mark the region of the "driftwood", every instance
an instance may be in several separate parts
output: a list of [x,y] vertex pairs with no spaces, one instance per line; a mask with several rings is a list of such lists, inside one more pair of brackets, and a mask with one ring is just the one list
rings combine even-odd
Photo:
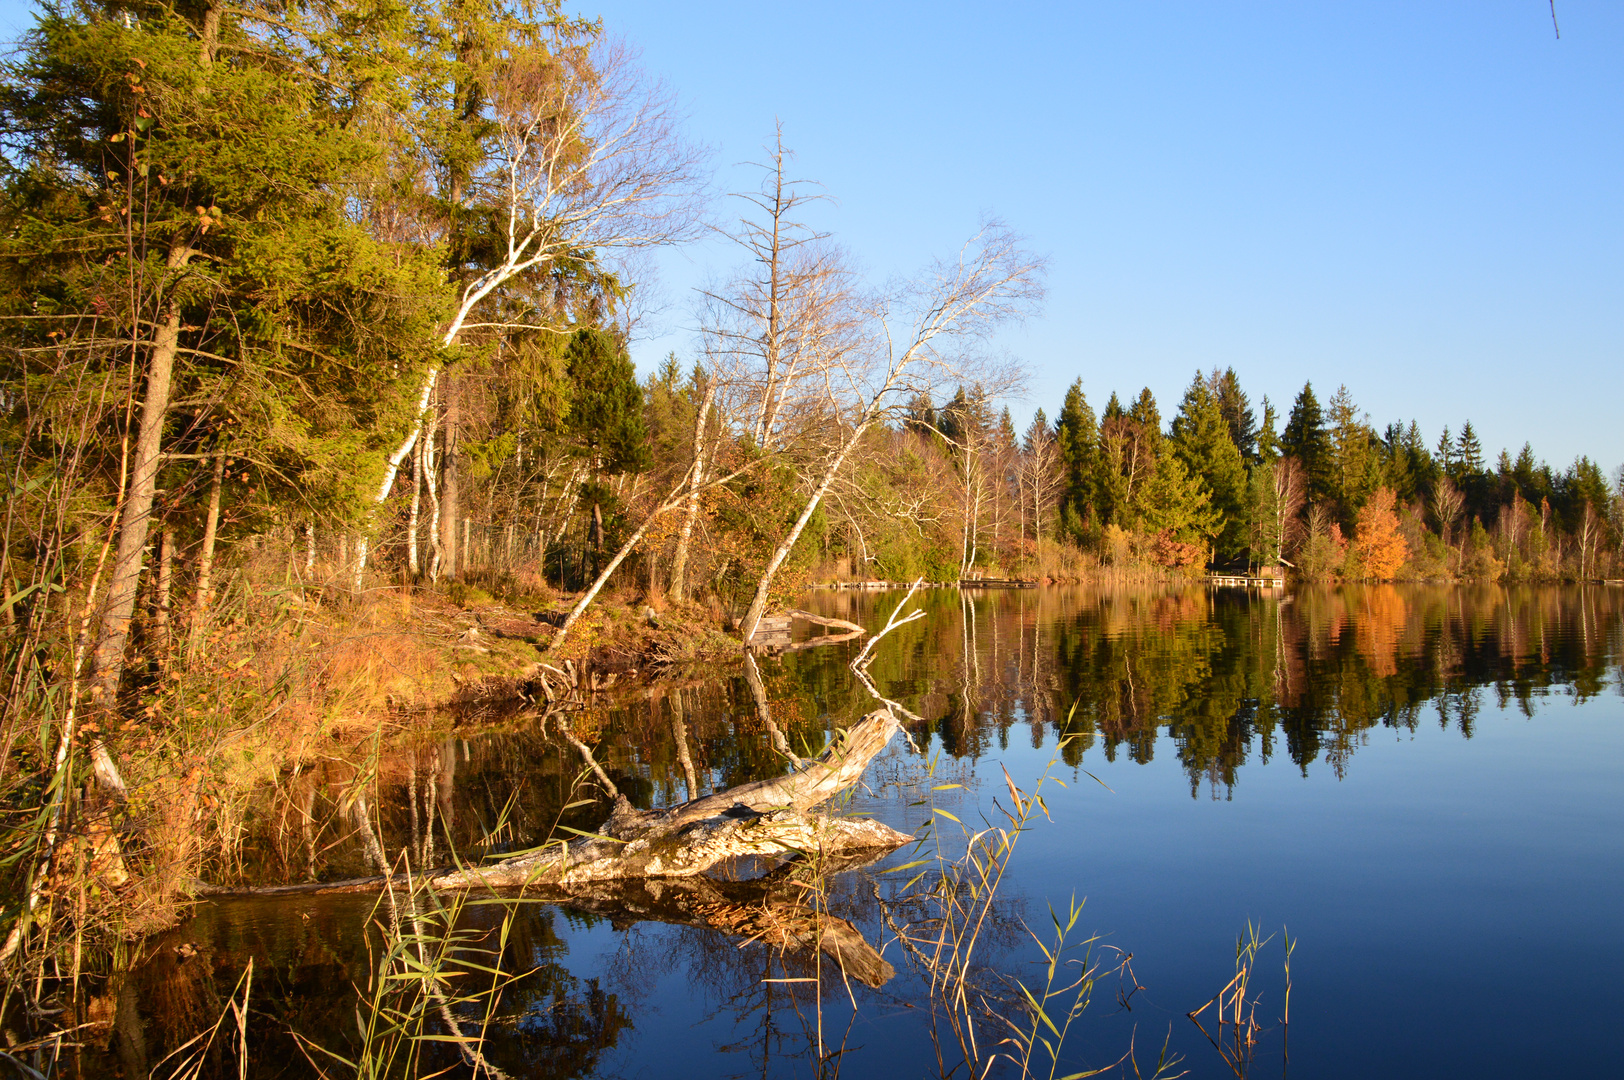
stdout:
[[[894,970],[851,923],[808,906],[788,864],[751,881],[721,881],[704,873],[724,862],[750,856],[776,859],[817,854],[817,871],[825,875],[873,860],[913,839],[875,820],[823,816],[812,811],[858,782],[870,760],[889,742],[900,726],[888,709],[872,713],[838,736],[825,751],[786,775],[743,785],[664,810],[636,811],[621,795],[598,834],[543,848],[489,865],[434,871],[427,878],[434,889],[527,888],[568,905],[608,916],[707,927],[790,952],[819,948],[850,978],[876,988],[892,978]],[[275,896],[379,891],[391,878],[378,876],[321,883],[230,890],[194,881],[194,892],[211,896]]]
[[701,874],[722,862],[742,856],[784,856],[815,852],[832,855],[896,849],[913,838],[881,823],[865,819],[830,818],[810,811],[858,782],[869,761],[888,743],[900,726],[889,711],[875,711],[839,736],[823,753],[787,775],[742,785],[664,810],[637,811],[621,796],[598,834],[547,847],[487,866],[466,868],[436,875],[431,883],[442,888],[506,887],[532,885],[569,886],[636,877],[681,877]]
[[[827,817],[811,811],[858,782],[870,760],[888,743],[900,726],[889,711],[880,709],[843,732],[822,753],[786,775],[742,785],[663,810],[637,811],[622,796],[597,834],[546,846],[493,864],[437,870],[428,876],[435,888],[506,888],[532,886],[562,889],[637,878],[676,878],[697,876],[729,860],[746,856],[787,857],[816,853],[828,858],[881,854],[910,842],[913,837],[871,819]],[[339,881],[230,890],[195,881],[197,895],[281,895],[377,891],[389,878],[378,876]]]

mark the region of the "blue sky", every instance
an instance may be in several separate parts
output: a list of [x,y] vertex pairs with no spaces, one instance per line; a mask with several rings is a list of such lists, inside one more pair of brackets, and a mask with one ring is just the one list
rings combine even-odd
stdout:
[[[1458,3],[1361,3],[785,4],[589,0],[570,6],[643,50],[643,63],[681,95],[690,136],[713,147],[720,191],[753,183],[734,163],[757,159],[779,118],[803,176],[819,179],[835,199],[818,217],[876,278],[908,272],[959,245],[983,213],[998,214],[1051,259],[1047,301],[1038,317],[1001,334],[996,345],[1027,363],[1031,389],[1011,406],[1022,425],[1036,406],[1054,414],[1067,385],[1079,376],[1097,410],[1114,388],[1127,396],[1148,384],[1169,417],[1194,370],[1233,365],[1256,406],[1266,393],[1284,414],[1306,378],[1325,402],[1343,381],[1376,425],[1417,418],[1429,440],[1471,418],[1490,454],[1526,441],[1558,468],[1585,452],[1610,472],[1624,461],[1624,202],[1624,5],[1558,0],[1562,39],[1554,37],[1547,0]],[[633,353],[645,371],[670,350],[691,356],[691,290],[734,258],[721,244],[701,244],[656,258],[662,304]],[[0,29],[23,25],[28,5],[0,0]]]
[[[1233,365],[1256,405],[1265,393],[1284,411],[1307,378],[1324,402],[1343,381],[1376,424],[1415,417],[1430,439],[1470,418],[1490,451],[1528,441],[1558,467],[1587,452],[1610,471],[1624,461],[1624,228],[1619,185],[1624,176],[1624,6],[1560,0],[1561,40],[1555,39],[1546,2],[1294,4],[687,4],[609,0],[576,7],[643,48],[644,62],[683,95],[693,136],[714,145],[723,188],[750,182],[731,163],[756,158],[779,117],[804,175],[820,179],[839,201],[823,221],[878,276],[907,271],[957,246],[983,211],[998,213],[1052,259],[1044,312],[998,342],[1030,366],[1030,394],[1013,408],[1022,421],[1038,406],[1053,416],[1066,386],[1079,375],[1097,410],[1112,391],[1151,386],[1168,417],[1196,368]],[[685,291],[729,255],[719,248],[698,248],[661,259],[669,334],[637,346],[640,364],[688,347]]]

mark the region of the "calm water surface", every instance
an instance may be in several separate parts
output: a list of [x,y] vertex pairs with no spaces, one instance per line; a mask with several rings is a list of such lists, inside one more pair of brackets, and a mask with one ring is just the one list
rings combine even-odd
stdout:
[[[1248,1074],[1335,1077],[1613,1075],[1624,969],[1624,589],[1373,588],[1266,595],[1237,591],[1064,589],[921,593],[928,616],[886,638],[871,669],[877,688],[922,717],[874,763],[853,808],[913,831],[929,816],[919,803],[933,783],[962,782],[938,803],[968,823],[992,813],[1008,773],[1026,787],[1048,769],[1066,786],[1045,788],[1051,818],[1022,837],[985,959],[992,975],[1034,976],[1020,924],[1043,925],[1048,906],[1086,899],[1077,935],[1096,934],[1095,959],[1131,957],[1131,975],[1105,979],[1066,1045],[1064,1072],[1116,1062],[1132,1045],[1147,1076],[1164,1043],[1196,1077],[1235,1075],[1187,1016],[1233,976],[1236,938],[1250,924],[1269,936],[1254,985],[1265,1030]],[[627,913],[536,904],[522,908],[504,952],[508,970],[535,972],[509,988],[486,1049],[512,1076],[809,1076],[817,1074],[815,1012],[805,985],[761,981],[805,975],[804,963],[705,927],[638,920]],[[595,805],[563,811],[580,765],[522,713],[402,745],[379,756],[375,771],[336,761],[289,777],[252,819],[241,864],[264,882],[367,872],[353,825],[355,790],[370,792],[386,850],[452,844],[471,858],[540,842],[556,822],[591,829],[604,815]],[[119,1055],[127,1074],[183,1039],[230,991],[250,955],[257,961],[253,1074],[312,1075],[289,1030],[348,1055],[356,1049],[354,987],[367,981],[366,925],[373,897],[309,897],[214,904],[167,940],[120,993]],[[766,722],[809,749],[874,706],[845,666],[854,648],[840,643],[765,660],[756,686],[735,670],[606,705],[581,722],[618,786],[640,805],[670,804],[718,789],[779,770]],[[894,896],[907,852],[835,880],[833,903],[898,969],[884,986],[826,993],[823,1025],[845,1076],[925,1076],[939,1071],[920,977],[893,941],[875,897]],[[818,593],[805,604],[877,628],[902,594]],[[1280,1026],[1285,986],[1283,929],[1294,939],[1290,1030]],[[496,925],[501,909],[475,908],[466,925]]]

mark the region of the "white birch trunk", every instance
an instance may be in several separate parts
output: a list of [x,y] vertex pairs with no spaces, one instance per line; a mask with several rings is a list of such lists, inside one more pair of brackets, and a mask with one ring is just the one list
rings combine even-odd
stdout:
[[779,544],[773,553],[759,581],[753,599],[740,627],[744,643],[748,645],[764,613],[772,580],[796,542],[837,475],[845,460],[872,422],[872,415],[857,426],[828,466],[820,482],[810,497],[790,532]]

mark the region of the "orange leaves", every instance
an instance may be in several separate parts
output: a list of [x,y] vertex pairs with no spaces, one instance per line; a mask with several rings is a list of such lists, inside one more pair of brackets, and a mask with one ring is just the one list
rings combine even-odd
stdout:
[[1391,579],[1405,563],[1409,554],[1407,544],[1399,530],[1399,522],[1394,509],[1395,497],[1391,489],[1381,486],[1372,495],[1358,516],[1354,546],[1362,576],[1380,580]]

